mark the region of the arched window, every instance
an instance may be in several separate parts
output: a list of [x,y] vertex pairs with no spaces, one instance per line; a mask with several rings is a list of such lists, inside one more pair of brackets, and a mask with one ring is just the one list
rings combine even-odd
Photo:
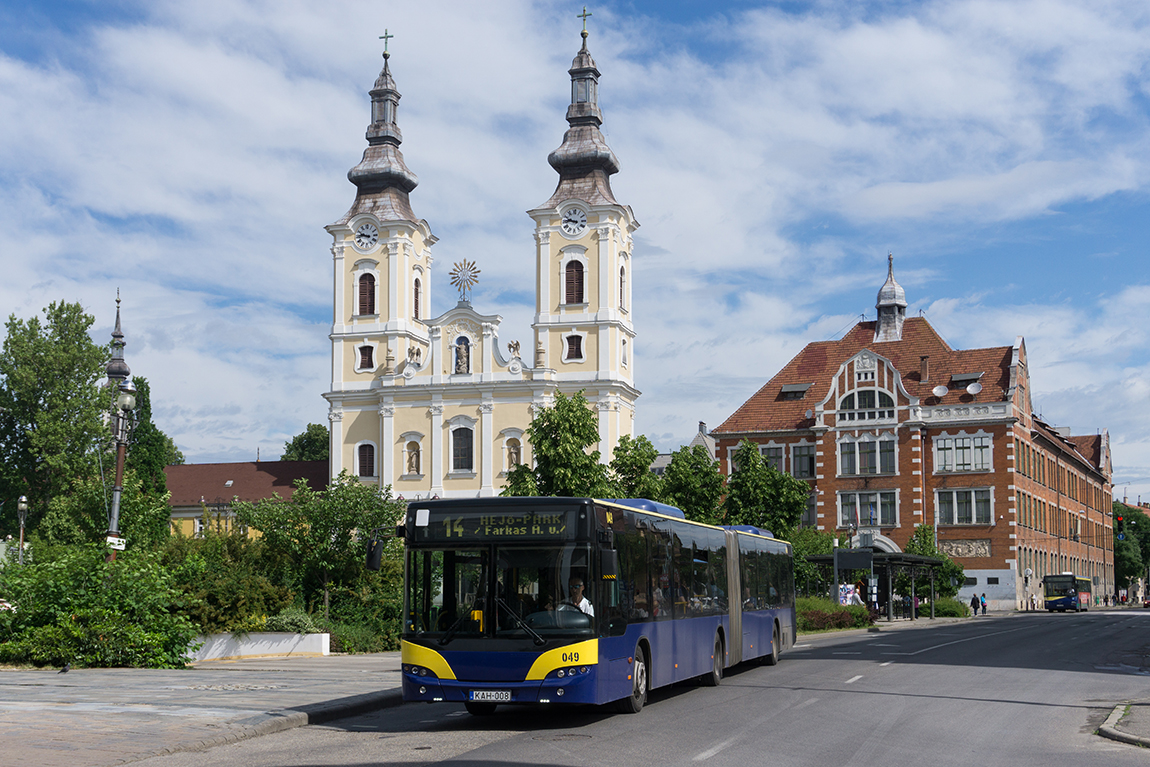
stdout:
[[582,263],[573,260],[568,263],[565,269],[565,304],[580,304],[584,303],[584,271]]
[[405,473],[409,475],[417,475],[421,474],[420,467],[421,459],[419,442],[414,441],[409,441],[406,446],[406,468]]
[[376,476],[375,469],[375,450],[373,444],[364,444],[358,445],[358,476],[363,477],[372,477]]
[[360,347],[360,364],[359,366],[361,370],[370,370],[374,369],[374,365],[373,354],[374,350],[372,346],[366,345]]
[[619,274],[619,307],[622,309],[626,308],[627,303],[626,298],[626,272],[625,267],[621,266]]
[[473,448],[473,430],[464,426],[452,430],[452,452],[453,456],[452,471],[472,471],[474,463]]
[[418,278],[414,280],[413,291],[413,319],[420,319],[421,303],[421,283]]
[[358,315],[372,315],[376,313],[375,306],[375,277],[371,274],[364,274],[359,277],[358,284]]
[[842,398],[839,404],[840,418],[844,420],[872,420],[878,418],[893,418],[895,405],[892,397],[885,392],[868,389],[861,389]]

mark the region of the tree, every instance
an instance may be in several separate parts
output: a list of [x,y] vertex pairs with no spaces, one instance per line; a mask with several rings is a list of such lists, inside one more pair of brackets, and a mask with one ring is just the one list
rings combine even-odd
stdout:
[[[0,365],[0,498],[29,497],[29,527],[34,528],[46,511],[50,499],[66,491],[73,479],[92,474],[95,461],[91,447],[106,441],[109,434],[103,418],[111,397],[99,384],[108,355],[108,347],[95,344],[87,333],[95,320],[78,303],[54,302],[44,311],[45,322],[36,317],[26,321],[9,316]],[[4,503],[2,525],[9,530],[16,528],[14,503]]]
[[796,589],[807,589],[810,584],[819,585],[826,585],[822,571],[815,565],[808,561],[808,557],[818,555],[833,555],[836,536],[832,533],[809,527],[798,527],[787,531],[785,539],[792,544],[794,560],[794,576]]
[[164,472],[166,466],[183,464],[184,457],[171,438],[157,427],[152,420],[150,385],[146,378],[137,376],[132,378],[136,389],[136,406],[135,413],[137,421],[127,453],[127,466],[136,470],[144,492],[160,495],[166,493],[166,478]]
[[[103,478],[95,474],[75,478],[65,493],[52,496],[39,526],[39,532],[48,544],[80,544],[103,539],[108,526],[108,512],[111,501],[111,477]],[[154,549],[169,535],[171,509],[168,504],[170,493],[144,489],[142,480],[135,470],[128,468],[124,473],[120,512],[120,532],[131,548]]]
[[[946,553],[938,549],[935,543],[935,531],[932,525],[923,524],[916,527],[904,549],[905,553],[933,557],[943,560],[943,565],[935,574],[935,593],[938,599],[956,596],[965,579],[963,566],[953,561]],[[910,595],[910,577],[904,574],[900,574],[895,578],[894,587],[899,594]],[[916,595],[929,594],[930,584],[930,575],[920,575],[915,581]]]
[[644,498],[657,501],[662,499],[662,488],[660,480],[650,469],[651,465],[658,456],[658,451],[646,436],[640,435],[637,439],[633,439],[628,435],[624,435],[616,446],[609,466],[612,496],[620,498]]
[[685,446],[673,453],[670,463],[665,470],[662,479],[665,502],[680,508],[688,519],[700,522],[715,524],[721,523],[720,504],[723,492],[723,479],[718,469],[718,464],[703,445]]
[[595,416],[581,391],[569,397],[556,391],[554,405],[539,409],[526,432],[531,445],[534,467],[519,463],[509,474],[508,482],[502,494],[506,496],[534,495],[576,497],[603,497],[609,494],[607,467],[600,463],[600,451],[588,449],[600,440]]
[[278,496],[253,503],[236,502],[234,509],[238,522],[259,531],[269,549],[283,554],[292,562],[300,579],[300,586],[308,602],[314,604],[316,595],[322,593],[325,619],[329,618],[330,597],[332,586],[354,581],[365,567],[365,541],[370,531],[378,527],[393,528],[406,511],[406,505],[392,499],[390,486],[381,489],[363,483],[344,470],[325,490],[312,490],[304,479],[297,480],[294,493],[289,501]]
[[304,431],[285,443],[284,452],[281,456],[280,461],[329,461],[330,441],[330,433],[328,427],[318,424],[309,423]]
[[727,524],[747,524],[765,528],[777,535],[784,537],[797,526],[809,502],[811,491],[809,484],[766,465],[756,444],[748,440],[742,440],[734,456],[735,468],[728,481],[725,506]]

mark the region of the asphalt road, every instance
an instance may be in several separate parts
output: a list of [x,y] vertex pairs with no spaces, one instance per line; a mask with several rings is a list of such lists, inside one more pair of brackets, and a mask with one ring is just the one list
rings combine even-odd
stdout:
[[617,715],[590,708],[518,709],[504,706],[493,717],[473,718],[457,705],[412,704],[319,726],[306,727],[195,753],[176,754],[135,763],[149,767],[365,765],[411,765],[437,763],[483,767],[506,764],[635,766],[642,765],[873,765],[887,767],[934,765],[1082,766],[1147,764],[1146,750],[1101,738],[1093,733],[1119,701],[1150,698],[1150,614],[1137,612],[993,616],[929,628],[804,638],[776,667],[747,666],[733,670],[718,689],[685,684],[653,693],[646,708],[636,716]]

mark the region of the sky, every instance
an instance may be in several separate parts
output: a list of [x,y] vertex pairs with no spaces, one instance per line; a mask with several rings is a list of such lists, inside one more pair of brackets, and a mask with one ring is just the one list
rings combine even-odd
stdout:
[[[912,316],[925,315],[953,348],[1027,345],[1034,408],[1048,422],[1080,434],[1110,433],[1116,498],[1150,499],[1150,4],[1036,0],[700,2],[625,0],[588,6],[589,48],[599,67],[603,131],[622,165],[611,186],[638,217],[633,272],[637,430],[666,452],[691,440],[700,421],[716,427],[809,342],[837,338],[863,317],[873,319],[890,252]],[[534,308],[532,210],[550,196],[558,179],[545,158],[563,140],[571,58],[579,48],[582,4],[548,1],[164,0],[0,0],[0,314],[29,318],[54,301],[78,301],[95,317],[94,340],[109,340],[119,288],[128,364],[151,383],[155,421],[193,462],[274,459],[308,423],[325,423],[330,379],[331,239],[323,227],[341,217],[355,198],[345,174],[363,155],[371,86],[382,65],[382,35],[387,29],[406,163],[421,180],[410,201],[439,239],[432,252],[441,270],[467,257],[483,270],[472,300],[477,311],[502,315],[501,339],[529,339]],[[441,274],[430,312],[440,314],[457,301]]]

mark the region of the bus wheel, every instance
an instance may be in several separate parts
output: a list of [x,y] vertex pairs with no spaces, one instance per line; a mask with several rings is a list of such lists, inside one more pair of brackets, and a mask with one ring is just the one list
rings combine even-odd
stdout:
[[623,713],[630,714],[639,713],[645,704],[647,695],[647,672],[646,657],[643,652],[642,648],[636,648],[636,652],[632,675],[633,687],[631,695],[617,702],[617,710]]
[[777,665],[779,658],[779,643],[780,639],[778,625],[775,623],[772,634],[772,645],[770,654],[762,657],[762,664],[772,666]]
[[705,686],[716,687],[720,684],[723,673],[723,646],[720,638],[716,635],[714,646],[712,667],[711,671],[703,676],[702,681]]
[[473,716],[489,716],[495,713],[497,704],[491,703],[465,701],[465,709]]

